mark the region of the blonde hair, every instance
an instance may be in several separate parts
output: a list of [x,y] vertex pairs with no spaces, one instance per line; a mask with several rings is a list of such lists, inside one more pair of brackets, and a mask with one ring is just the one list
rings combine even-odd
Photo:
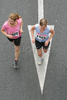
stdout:
[[9,15],[9,19],[10,18],[15,21],[20,18],[22,17],[17,14],[19,13],[13,13]]
[[41,19],[40,22],[41,27],[43,25],[47,26],[46,25],[48,24],[46,19]]

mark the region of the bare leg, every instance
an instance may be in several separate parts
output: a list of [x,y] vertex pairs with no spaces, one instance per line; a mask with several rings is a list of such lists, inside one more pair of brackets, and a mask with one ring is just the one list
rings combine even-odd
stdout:
[[38,55],[40,57],[42,57],[42,47],[41,49],[37,49]]
[[44,53],[46,53],[48,49],[45,49],[43,48]]
[[18,46],[14,45],[15,49],[15,60],[19,60],[18,59],[20,53],[20,49],[19,51],[20,46]]
[[37,49],[38,54],[39,58],[38,61],[38,65],[41,65],[43,60],[42,53],[42,47],[41,49]]

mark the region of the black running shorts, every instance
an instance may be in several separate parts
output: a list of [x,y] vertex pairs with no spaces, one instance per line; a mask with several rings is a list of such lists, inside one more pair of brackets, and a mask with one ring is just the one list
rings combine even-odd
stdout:
[[13,42],[14,40],[14,44],[17,46],[20,46],[21,38],[22,37],[20,37],[16,39],[11,39],[7,37],[10,42]]
[[45,42],[40,42],[35,39],[35,44],[37,49],[41,49],[43,46],[43,49],[48,49],[49,45],[50,45],[50,41],[48,45],[48,46],[44,46]]

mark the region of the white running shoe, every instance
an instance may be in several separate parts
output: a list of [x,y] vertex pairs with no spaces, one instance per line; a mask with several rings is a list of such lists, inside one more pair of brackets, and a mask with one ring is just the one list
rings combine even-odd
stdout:
[[38,61],[38,65],[41,65],[43,61],[43,57],[41,58],[39,57]]

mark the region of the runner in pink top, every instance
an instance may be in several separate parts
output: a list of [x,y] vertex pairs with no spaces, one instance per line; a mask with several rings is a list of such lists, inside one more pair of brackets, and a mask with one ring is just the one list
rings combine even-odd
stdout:
[[17,66],[18,62],[18,59],[20,51],[19,49],[20,47],[21,37],[21,33],[23,33],[22,24],[23,26],[23,21],[21,17],[16,13],[13,13],[9,15],[9,19],[3,24],[1,31],[6,37],[7,35],[8,40],[14,43],[15,51],[15,57],[14,68],[18,68],[18,64]]
[[4,23],[2,27],[3,30],[6,30],[7,34],[11,34],[10,35],[12,34],[14,37],[11,39],[16,39],[20,37],[21,35],[20,30],[20,26],[22,21],[20,17],[19,19],[15,20],[17,21],[17,25],[15,27],[11,27],[9,24],[9,20]]

